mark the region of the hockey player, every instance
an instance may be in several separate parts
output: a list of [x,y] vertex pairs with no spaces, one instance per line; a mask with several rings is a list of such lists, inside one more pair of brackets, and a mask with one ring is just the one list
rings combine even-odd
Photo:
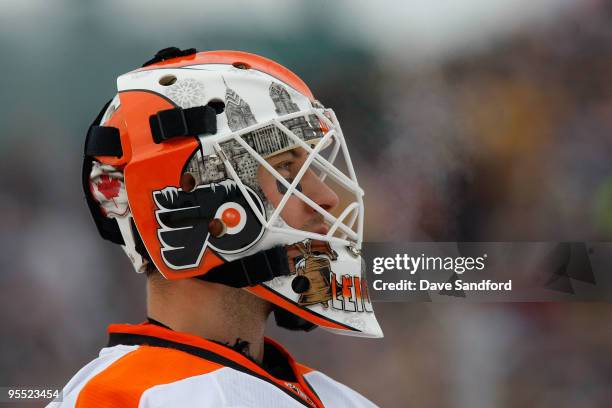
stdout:
[[83,184],[88,204],[101,236],[122,246],[137,272],[147,274],[148,320],[138,325],[118,324],[109,326],[110,341],[97,358],[78,372],[63,389],[63,400],[52,407],[373,407],[372,403],[354,391],[319,372],[297,363],[283,347],[264,335],[265,322],[272,313],[278,325],[293,330],[310,330],[318,326],[336,333],[369,337],[383,336],[373,312],[362,267],[363,198],[338,121],[332,111],[323,107],[296,75],[273,61],[251,54],[233,51],[200,52],[170,48],[162,50],[141,68],[118,77],[118,94],[104,107],[86,134]]

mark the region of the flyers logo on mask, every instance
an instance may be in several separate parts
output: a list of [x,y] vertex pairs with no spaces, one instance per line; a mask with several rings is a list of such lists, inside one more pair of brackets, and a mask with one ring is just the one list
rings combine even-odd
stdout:
[[[176,270],[198,267],[206,249],[210,248],[217,253],[226,254],[244,251],[257,242],[262,235],[264,229],[237,185],[233,180],[224,180],[219,182],[198,186],[188,193],[179,188],[169,187],[153,192],[153,198],[157,208],[155,215],[159,226],[157,233],[161,246],[161,252],[164,263],[169,267]],[[264,214],[262,201],[252,189],[245,187],[262,214]],[[213,235],[210,230],[211,221],[218,222],[222,229]]]

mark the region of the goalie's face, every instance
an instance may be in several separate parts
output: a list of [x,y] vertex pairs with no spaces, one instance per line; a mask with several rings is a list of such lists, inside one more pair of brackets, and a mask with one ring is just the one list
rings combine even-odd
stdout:
[[[323,216],[302,200],[292,194],[280,214],[283,220],[291,227],[306,231],[318,233],[324,235],[328,232],[329,228],[325,222]],[[322,181],[312,169],[307,169],[296,188],[326,211],[331,212],[336,208],[339,202],[338,195],[327,185]],[[284,178],[291,184],[309,155],[303,148],[296,148],[273,156],[267,159],[268,163]],[[258,182],[268,201],[276,208],[280,203],[287,190],[271,173],[262,166],[260,166],[257,174]]]

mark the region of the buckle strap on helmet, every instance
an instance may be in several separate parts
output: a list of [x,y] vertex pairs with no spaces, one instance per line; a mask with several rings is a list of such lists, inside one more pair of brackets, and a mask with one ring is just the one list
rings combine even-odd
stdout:
[[236,288],[241,288],[249,286],[253,286],[273,279],[278,276],[285,276],[291,273],[288,261],[287,249],[283,246],[277,246],[270,249],[261,251],[249,256],[225,263],[212,269],[203,275],[197,276],[198,279],[209,282],[219,283]]
[[208,106],[199,106],[185,109],[177,108],[160,111],[156,114],[149,117],[150,126],[154,142],[158,144],[173,137],[182,136],[194,136],[200,134],[214,134],[217,132],[216,113],[215,108]]
[[113,127],[92,125],[89,129],[86,137],[84,154],[87,156],[112,156],[121,157],[123,154],[120,137],[119,129]]

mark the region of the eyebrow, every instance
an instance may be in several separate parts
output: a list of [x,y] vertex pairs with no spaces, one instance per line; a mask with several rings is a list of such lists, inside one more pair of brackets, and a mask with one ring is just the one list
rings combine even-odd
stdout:
[[281,160],[286,159],[286,155],[290,154],[291,156],[291,158],[299,158],[303,155],[296,153],[296,148],[289,150],[272,157],[273,159],[277,160]]

